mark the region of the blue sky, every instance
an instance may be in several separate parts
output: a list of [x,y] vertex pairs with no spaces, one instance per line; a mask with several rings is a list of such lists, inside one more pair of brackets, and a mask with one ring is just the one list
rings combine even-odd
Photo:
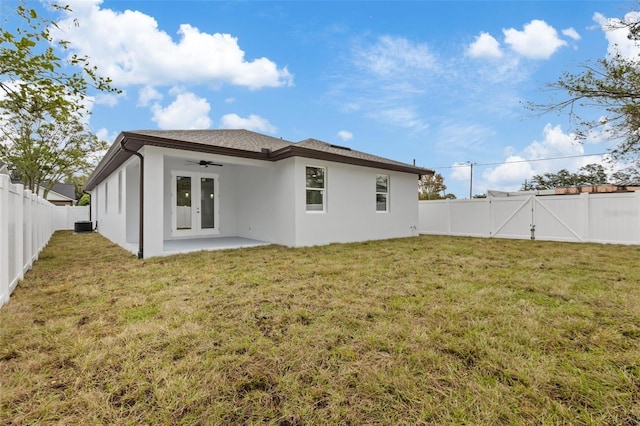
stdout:
[[[606,24],[612,18],[621,18],[635,6],[632,1],[339,1],[151,1],[69,0],[73,15],[48,15],[60,23],[60,38],[70,41],[71,50],[87,56],[123,93],[118,96],[96,95],[92,100],[90,126],[102,138],[111,143],[120,131],[142,129],[245,128],[296,142],[310,137],[390,158],[435,169],[444,176],[448,190],[461,198],[469,197],[470,168],[461,163],[474,162],[473,194],[482,193],[489,189],[517,190],[526,178],[566,168],[573,172],[585,164],[603,161],[603,154],[612,146],[598,133],[591,134],[585,144],[576,143],[572,134],[574,127],[566,114],[537,116],[523,106],[527,101],[548,102],[550,94],[543,91],[545,84],[555,81],[563,71],[576,71],[584,63],[606,57],[616,43],[625,54],[637,54],[622,31],[607,31]],[[16,4],[4,1],[2,13]],[[544,162],[542,158],[572,157]]]

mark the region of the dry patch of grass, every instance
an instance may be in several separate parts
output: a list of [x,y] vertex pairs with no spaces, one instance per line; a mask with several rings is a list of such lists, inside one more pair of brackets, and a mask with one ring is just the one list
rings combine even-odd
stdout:
[[98,235],[58,232],[0,314],[0,424],[60,423],[65,424],[385,424],[638,424],[640,420],[640,247],[424,236],[418,238],[296,249],[269,247],[190,254],[140,261]]

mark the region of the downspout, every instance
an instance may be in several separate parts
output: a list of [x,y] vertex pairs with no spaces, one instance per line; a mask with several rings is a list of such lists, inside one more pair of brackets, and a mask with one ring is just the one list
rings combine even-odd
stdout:
[[[90,197],[89,206],[89,221],[92,222],[92,204],[91,199]],[[88,196],[91,197],[91,194],[88,192],[84,190],[81,192],[84,194],[90,195]],[[93,232],[93,229],[92,230]]]
[[120,141],[121,147],[125,152],[130,153],[138,157],[140,161],[139,180],[139,246],[137,256],[138,260],[143,258],[144,239],[144,231],[143,227],[144,223],[144,158],[139,152],[128,149],[125,145],[125,139]]

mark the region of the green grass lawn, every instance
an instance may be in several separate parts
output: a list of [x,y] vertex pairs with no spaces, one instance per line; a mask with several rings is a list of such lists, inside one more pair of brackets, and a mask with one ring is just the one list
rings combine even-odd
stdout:
[[640,423],[640,247],[427,236],[406,239],[294,249],[273,246],[182,255],[141,261],[98,235],[58,232],[0,312],[0,424],[9,424],[329,424],[591,424],[632,425]]

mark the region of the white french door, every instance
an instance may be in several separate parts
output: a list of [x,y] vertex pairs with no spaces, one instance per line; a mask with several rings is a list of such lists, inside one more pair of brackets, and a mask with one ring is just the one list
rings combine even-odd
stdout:
[[219,233],[218,175],[209,173],[181,172],[173,171],[172,176],[172,236],[210,235]]

